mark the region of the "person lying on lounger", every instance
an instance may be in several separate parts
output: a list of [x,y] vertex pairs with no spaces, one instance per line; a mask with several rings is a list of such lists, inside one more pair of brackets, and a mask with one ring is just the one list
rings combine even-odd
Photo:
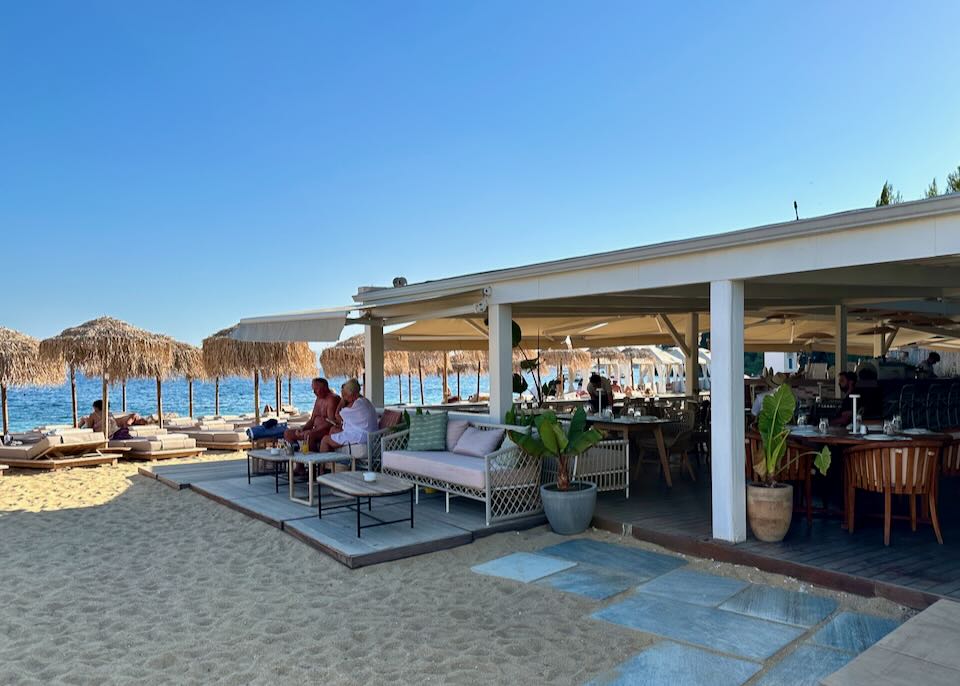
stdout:
[[360,383],[355,379],[350,379],[342,387],[342,399],[336,415],[332,420],[326,420],[332,425],[331,432],[321,440],[320,452],[332,452],[344,446],[351,444],[366,444],[368,433],[378,431],[378,417],[376,409],[368,399],[360,395]]
[[[147,420],[135,413],[119,418],[110,413],[108,417],[107,430],[106,434],[109,439],[129,438],[129,426],[148,424]],[[96,432],[104,432],[102,413],[102,400],[96,400],[92,403],[93,411],[89,416],[83,418],[79,424],[79,428],[89,428]]]

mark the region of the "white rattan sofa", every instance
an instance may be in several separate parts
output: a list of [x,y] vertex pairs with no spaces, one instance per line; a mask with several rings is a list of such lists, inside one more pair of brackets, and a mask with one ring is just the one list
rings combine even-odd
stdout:
[[[524,454],[510,441],[504,441],[500,448],[482,458],[468,456],[448,451],[406,451],[409,432],[405,430],[385,436],[382,440],[381,472],[412,481],[418,487],[429,487],[446,493],[446,507],[448,512],[450,496],[460,496],[485,503],[485,524],[526,516],[543,511],[539,490],[542,468],[540,458]],[[484,430],[506,430],[525,431],[522,427],[499,424],[488,424],[469,422],[469,426]]]

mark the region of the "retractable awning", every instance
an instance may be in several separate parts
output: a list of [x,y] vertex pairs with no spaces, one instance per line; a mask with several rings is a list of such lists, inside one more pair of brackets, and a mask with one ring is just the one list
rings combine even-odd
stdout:
[[342,331],[347,322],[349,313],[357,308],[341,307],[246,318],[240,320],[233,335],[236,340],[252,342],[300,341],[311,342],[330,342],[339,340]]

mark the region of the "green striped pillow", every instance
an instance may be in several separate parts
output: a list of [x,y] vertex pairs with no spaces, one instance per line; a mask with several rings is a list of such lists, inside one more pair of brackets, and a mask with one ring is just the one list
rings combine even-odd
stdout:
[[448,418],[446,413],[411,415],[407,449],[421,451],[441,451],[446,450],[447,426]]

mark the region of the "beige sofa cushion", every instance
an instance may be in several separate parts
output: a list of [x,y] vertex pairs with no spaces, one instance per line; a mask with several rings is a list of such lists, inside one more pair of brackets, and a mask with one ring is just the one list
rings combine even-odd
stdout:
[[142,453],[157,452],[167,450],[176,450],[191,449],[196,447],[196,441],[184,434],[170,433],[147,437],[139,437],[127,439],[115,440],[110,442],[111,447],[129,447],[133,453]]
[[421,476],[479,489],[485,488],[484,459],[445,451],[385,451],[382,456],[382,467]]

